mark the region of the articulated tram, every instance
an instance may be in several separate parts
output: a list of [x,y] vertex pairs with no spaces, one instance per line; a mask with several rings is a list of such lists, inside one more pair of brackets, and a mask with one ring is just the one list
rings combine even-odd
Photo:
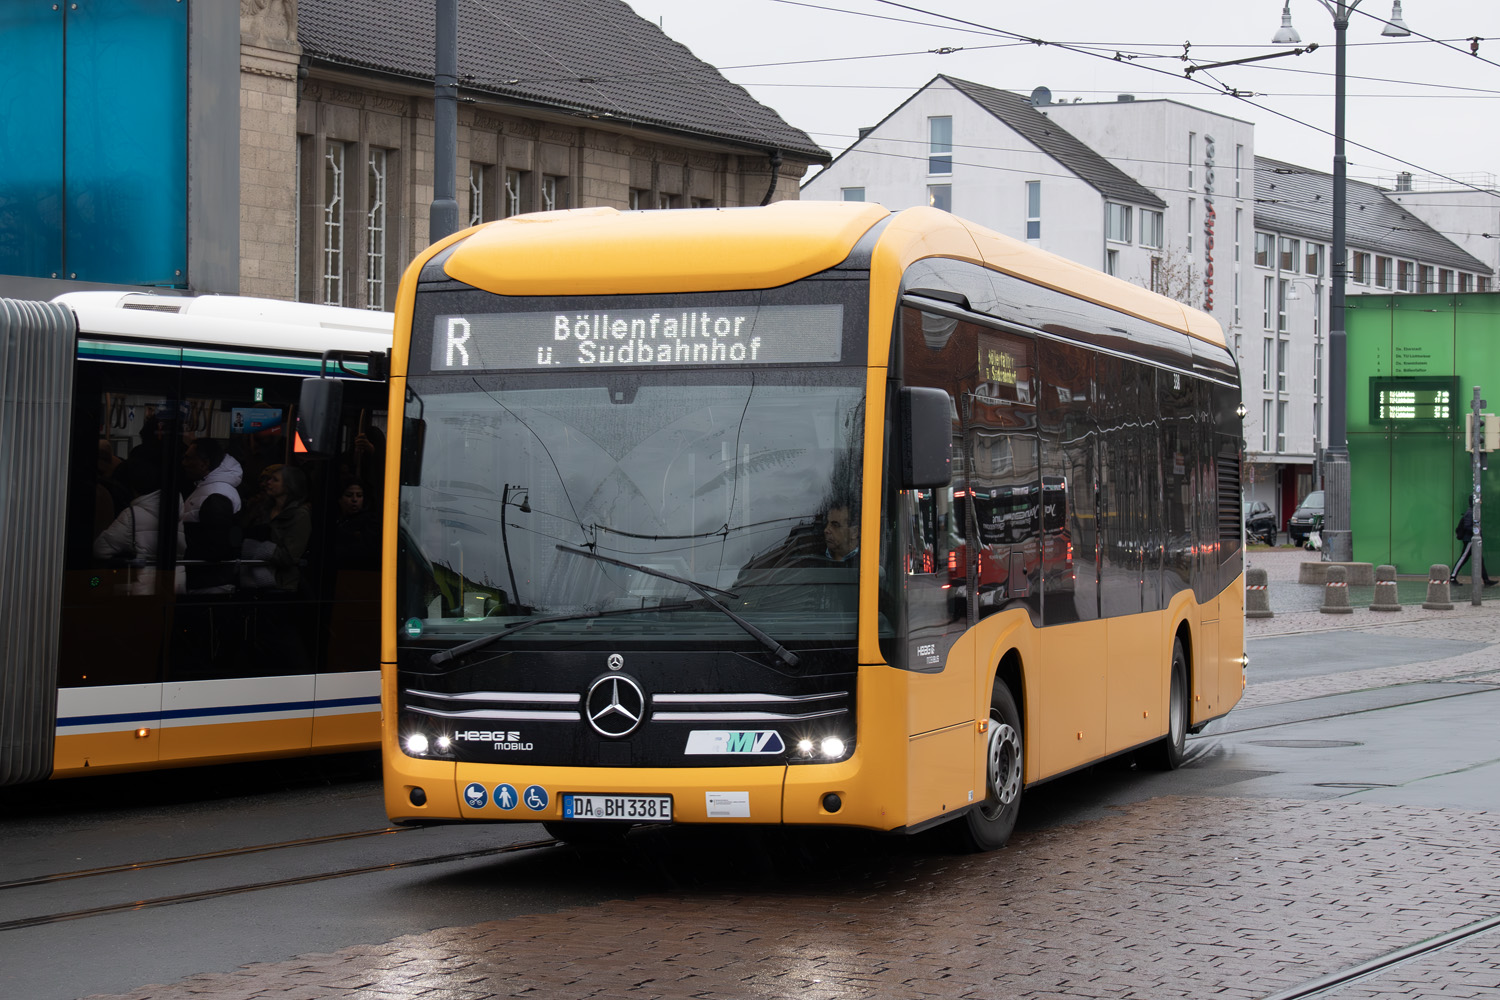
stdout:
[[[0,785],[95,773],[376,747],[378,742],[379,519],[383,496],[390,314],[238,297],[189,297],[102,291],[65,294],[52,302],[0,301],[0,663]],[[291,431],[301,382],[323,370],[326,352],[335,352],[327,371],[346,385],[336,454],[316,458],[298,451]]]

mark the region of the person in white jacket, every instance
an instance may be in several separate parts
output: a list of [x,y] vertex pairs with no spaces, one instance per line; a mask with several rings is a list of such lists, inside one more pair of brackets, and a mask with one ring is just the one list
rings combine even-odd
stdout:
[[189,443],[183,458],[183,469],[195,487],[183,503],[179,521],[189,523],[198,521],[202,504],[211,496],[224,496],[230,503],[233,513],[238,513],[242,505],[238,488],[243,478],[243,469],[236,459],[226,454],[222,445],[216,439],[202,438]]
[[[123,559],[129,563],[128,579],[121,592],[137,595],[154,593],[160,535],[160,510],[161,506],[160,473],[143,462],[127,463],[126,481],[138,495],[94,541],[93,550],[95,557],[102,560]],[[180,559],[186,548],[183,528],[179,522],[177,526],[176,554]]]

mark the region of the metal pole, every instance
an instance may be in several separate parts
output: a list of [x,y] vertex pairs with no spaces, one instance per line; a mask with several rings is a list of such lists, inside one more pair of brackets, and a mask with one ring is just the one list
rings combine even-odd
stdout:
[[429,242],[435,242],[459,230],[456,196],[457,149],[456,0],[436,0],[436,33],[433,192],[429,224]]
[[1483,561],[1483,548],[1481,528],[1481,475],[1484,438],[1482,419],[1482,410],[1485,404],[1481,397],[1481,387],[1475,385],[1471,404],[1472,420],[1470,440],[1472,451],[1472,483],[1473,531],[1470,552],[1471,592],[1471,605],[1478,606],[1482,603],[1483,580],[1487,574]]
[[1329,433],[1325,451],[1325,523],[1322,535],[1324,559],[1335,562],[1352,561],[1350,477],[1347,447],[1346,393],[1347,379],[1345,312],[1346,252],[1346,181],[1347,165],[1345,152],[1346,38],[1350,12],[1357,3],[1338,2],[1334,17],[1336,60],[1333,184],[1333,239],[1330,294],[1329,365]]

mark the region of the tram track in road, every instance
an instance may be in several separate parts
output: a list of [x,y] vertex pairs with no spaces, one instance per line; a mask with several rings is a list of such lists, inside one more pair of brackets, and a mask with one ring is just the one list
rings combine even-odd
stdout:
[[[41,926],[73,920],[219,898],[233,895],[308,884],[382,872],[463,861],[555,846],[561,842],[551,838],[373,864],[200,890],[21,918],[0,922],[0,932]],[[324,838],[310,838],[306,841],[209,853],[178,859],[169,859],[161,863],[178,864],[196,860],[208,860],[283,847],[370,835],[387,831],[383,830]],[[63,879],[115,872],[133,871],[146,866],[126,865],[61,875]],[[41,884],[58,879],[45,877],[41,879],[8,883],[0,888]]]
[[393,826],[382,828],[290,840],[273,843],[223,849],[167,858],[125,863],[31,877],[0,882],[0,891],[92,877],[243,856],[278,850],[319,845],[406,832],[419,828]]
[[1295,987],[1268,996],[1264,1000],[1305,1000],[1332,995],[1346,986],[1376,976],[1397,966],[1467,942],[1500,929],[1500,915],[1495,915],[1466,925],[1417,943],[1399,948],[1370,960],[1306,982]]

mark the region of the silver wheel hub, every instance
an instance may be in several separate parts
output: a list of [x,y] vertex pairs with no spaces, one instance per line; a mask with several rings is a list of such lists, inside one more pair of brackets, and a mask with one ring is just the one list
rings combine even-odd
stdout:
[[990,801],[1002,807],[1010,805],[1018,799],[1022,784],[1022,749],[1018,732],[1011,726],[999,720],[992,720],[987,755],[987,781]]

